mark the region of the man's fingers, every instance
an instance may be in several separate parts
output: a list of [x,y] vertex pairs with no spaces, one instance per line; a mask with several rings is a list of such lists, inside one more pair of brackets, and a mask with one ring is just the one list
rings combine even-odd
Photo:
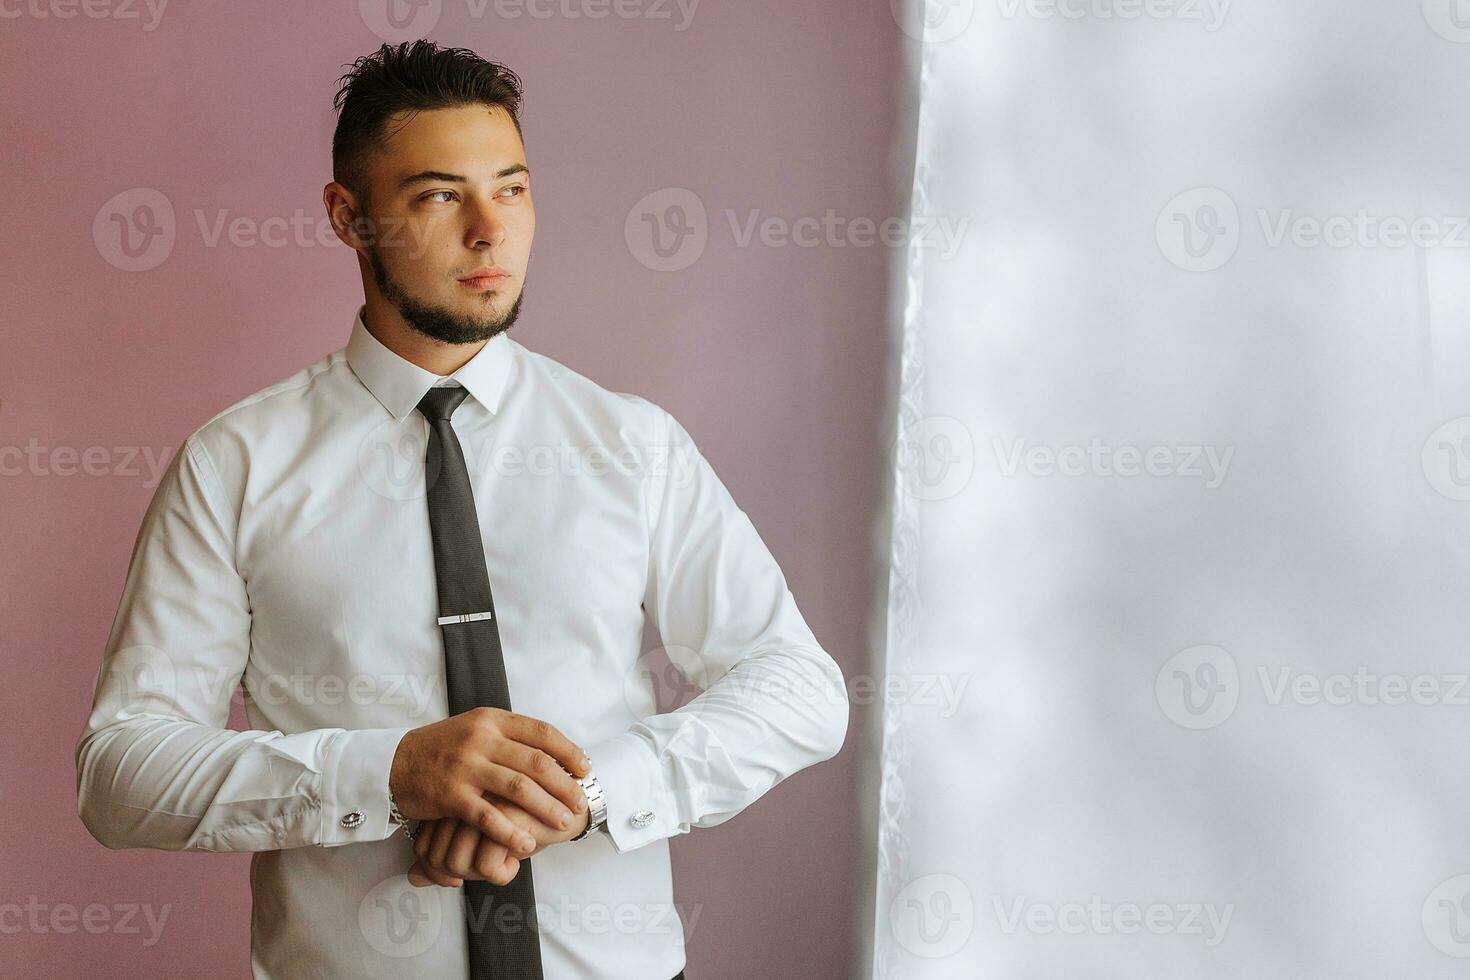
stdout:
[[449,844],[453,837],[456,828],[460,825],[458,821],[450,819],[442,819],[437,821],[430,835],[423,861],[426,867],[448,874],[445,859]]
[[588,775],[589,767],[584,763],[585,755],[580,747],[549,722],[513,712],[506,712],[497,719],[498,726],[505,735],[528,746],[543,751],[562,767],[580,777]]
[[416,887],[426,887],[430,884],[439,885],[447,887],[460,887],[463,883],[461,879],[427,866],[421,861],[416,861],[409,871],[409,880]]
[[[488,761],[477,771],[476,781],[485,790],[520,807],[550,828],[562,830],[574,825],[585,795],[580,785],[558,766],[548,764],[547,768],[555,770],[555,777],[546,772],[550,786],[543,786],[540,774],[534,780],[523,771]],[[535,749],[516,750],[527,765],[538,753]],[[550,758],[544,755],[538,756],[543,759]]]
[[504,848],[486,841],[482,845],[476,855],[475,864],[475,872],[485,880],[504,885],[513,880],[519,872],[520,861],[506,852]]
[[483,877],[475,873],[474,864],[475,855],[483,835],[476,827],[458,822],[449,841],[442,867],[446,872],[464,879]]
[[531,835],[523,831],[497,808],[482,796],[477,795],[466,798],[462,803],[460,819],[476,828],[487,837],[505,846],[513,854],[528,854],[535,849],[535,840]]

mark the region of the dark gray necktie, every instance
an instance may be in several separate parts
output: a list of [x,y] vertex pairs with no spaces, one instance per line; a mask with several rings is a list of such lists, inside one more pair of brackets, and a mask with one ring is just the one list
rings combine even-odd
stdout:
[[[450,418],[469,393],[458,385],[431,387],[416,407],[429,423],[426,469],[427,504],[433,545],[441,628],[443,633],[449,714],[453,716],[479,706],[512,708],[478,520],[465,460]],[[523,858],[517,876],[505,886],[473,879],[464,881],[470,980],[543,980],[531,861]]]

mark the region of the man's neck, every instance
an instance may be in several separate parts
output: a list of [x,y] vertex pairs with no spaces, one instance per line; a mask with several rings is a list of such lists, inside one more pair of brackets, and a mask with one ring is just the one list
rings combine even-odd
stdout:
[[480,341],[458,345],[448,344],[426,336],[410,327],[391,306],[384,304],[377,307],[370,301],[365,304],[363,319],[368,332],[386,347],[406,360],[438,376],[448,376],[473,358],[488,341]]

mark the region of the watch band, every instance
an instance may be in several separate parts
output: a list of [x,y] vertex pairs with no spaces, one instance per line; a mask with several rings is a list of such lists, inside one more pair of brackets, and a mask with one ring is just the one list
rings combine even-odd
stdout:
[[589,774],[576,780],[583,788],[587,798],[589,818],[586,828],[576,837],[569,839],[569,842],[581,841],[606,822],[606,804],[604,794],[595,774],[589,767]]
[[389,815],[391,820],[396,824],[404,828],[405,835],[412,841],[415,837],[415,828],[410,826],[410,821],[405,818],[397,806],[390,790],[389,797]]

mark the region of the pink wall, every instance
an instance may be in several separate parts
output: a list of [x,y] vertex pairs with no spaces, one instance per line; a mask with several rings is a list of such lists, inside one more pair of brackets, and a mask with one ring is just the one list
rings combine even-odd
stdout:
[[[9,78],[4,148],[6,308],[0,320],[0,618],[9,682],[1,686],[0,975],[248,976],[248,856],[104,850],[76,819],[73,750],[154,474],[185,436],[222,407],[344,344],[361,293],[354,261],[344,246],[314,241],[330,159],[331,97],[343,65],[380,43],[354,2],[166,4],[159,18],[143,1],[97,0],[94,18],[60,0],[6,3],[0,43]],[[871,526],[882,499],[888,249],[878,245],[736,243],[727,216],[881,218],[897,212],[888,165],[902,37],[885,3],[699,3],[689,23],[673,2],[636,5],[672,18],[509,17],[444,0],[428,36],[510,64],[525,79],[527,152],[537,180],[538,231],[517,338],[616,390],[636,391],[667,407],[687,426],[775,553],[813,629],[850,678],[869,669],[867,613],[875,589]],[[868,874],[857,820],[863,731],[872,708],[856,704],[843,754],[779,787],[730,823],[673,842],[678,904],[700,911],[688,941],[691,980],[750,976],[848,978]],[[625,218],[643,195],[671,186],[695,190],[708,212],[709,242],[697,262],[674,273],[647,269],[624,240]],[[160,265],[133,272],[107,240],[107,201],[137,187],[159,192],[173,208],[175,241]],[[168,909],[162,931],[88,933],[64,916],[93,902]],[[299,212],[309,232],[280,247],[207,238],[219,219],[290,219]],[[534,9],[596,9],[585,0],[559,0]]]

